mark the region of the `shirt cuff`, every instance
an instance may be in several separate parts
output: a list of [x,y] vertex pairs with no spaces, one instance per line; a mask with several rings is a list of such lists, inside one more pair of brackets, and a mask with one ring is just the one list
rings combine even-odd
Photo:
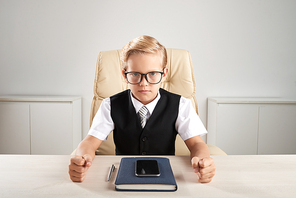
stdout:
[[90,130],[88,134],[89,135],[90,135],[100,140],[105,141],[106,141],[108,136],[106,136],[106,134],[101,133],[97,131],[91,130]]

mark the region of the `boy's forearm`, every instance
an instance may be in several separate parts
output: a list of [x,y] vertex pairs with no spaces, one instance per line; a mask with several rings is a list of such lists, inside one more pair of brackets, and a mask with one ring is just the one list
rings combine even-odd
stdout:
[[76,151],[76,155],[78,155],[82,156],[86,154],[89,154],[93,160],[95,156],[95,152],[102,142],[102,141],[95,138],[91,136],[87,136],[78,146]]
[[190,151],[191,157],[191,158],[196,157],[200,158],[201,159],[208,157],[210,157],[210,155],[209,150],[207,146],[200,136],[196,136],[189,139],[185,140],[185,143]]
[[209,149],[208,149],[207,145],[203,142],[197,142],[193,147],[190,152],[191,154],[191,158],[196,157],[200,158],[201,159],[208,157],[210,157]]
[[76,155],[78,155],[82,156],[86,154],[89,154],[92,158],[93,160],[95,156],[95,150],[92,150],[94,149],[90,147],[89,144],[86,143],[88,142],[82,141],[77,148],[76,153]]

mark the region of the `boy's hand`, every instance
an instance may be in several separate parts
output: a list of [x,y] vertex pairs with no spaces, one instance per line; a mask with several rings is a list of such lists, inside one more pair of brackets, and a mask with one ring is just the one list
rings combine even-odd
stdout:
[[198,177],[198,181],[202,183],[207,183],[211,181],[215,174],[216,166],[215,168],[214,160],[210,157],[208,157],[201,159],[197,157],[193,157],[191,161],[191,163],[195,173],[196,173]]
[[88,154],[83,155],[85,156],[80,156],[76,155],[72,157],[71,158],[69,168],[69,174],[72,181],[76,182],[80,182],[84,181],[87,172],[89,168],[92,164],[92,157]]

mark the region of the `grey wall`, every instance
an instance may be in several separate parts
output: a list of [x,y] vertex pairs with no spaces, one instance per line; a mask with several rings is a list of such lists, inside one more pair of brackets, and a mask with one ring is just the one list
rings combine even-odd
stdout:
[[215,96],[256,97],[296,97],[296,1],[290,0],[209,0],[205,1],[195,0],[144,0],[140,1],[132,0],[82,0],[0,0],[0,95],[16,94],[21,95],[79,95],[83,96],[83,131],[85,136],[88,131],[89,115],[92,96],[96,59],[99,51],[122,48],[128,41],[140,35],[145,34],[155,37],[166,47],[186,49],[191,52],[197,86],[197,97],[202,121],[206,126],[207,106],[207,97]]

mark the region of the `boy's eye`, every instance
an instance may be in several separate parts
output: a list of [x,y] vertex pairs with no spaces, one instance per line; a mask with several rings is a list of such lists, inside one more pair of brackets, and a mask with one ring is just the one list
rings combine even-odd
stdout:
[[158,73],[154,72],[150,72],[149,74],[150,76],[154,76]]
[[141,74],[136,72],[132,72],[127,74],[129,75],[127,76],[133,77],[137,77]]

